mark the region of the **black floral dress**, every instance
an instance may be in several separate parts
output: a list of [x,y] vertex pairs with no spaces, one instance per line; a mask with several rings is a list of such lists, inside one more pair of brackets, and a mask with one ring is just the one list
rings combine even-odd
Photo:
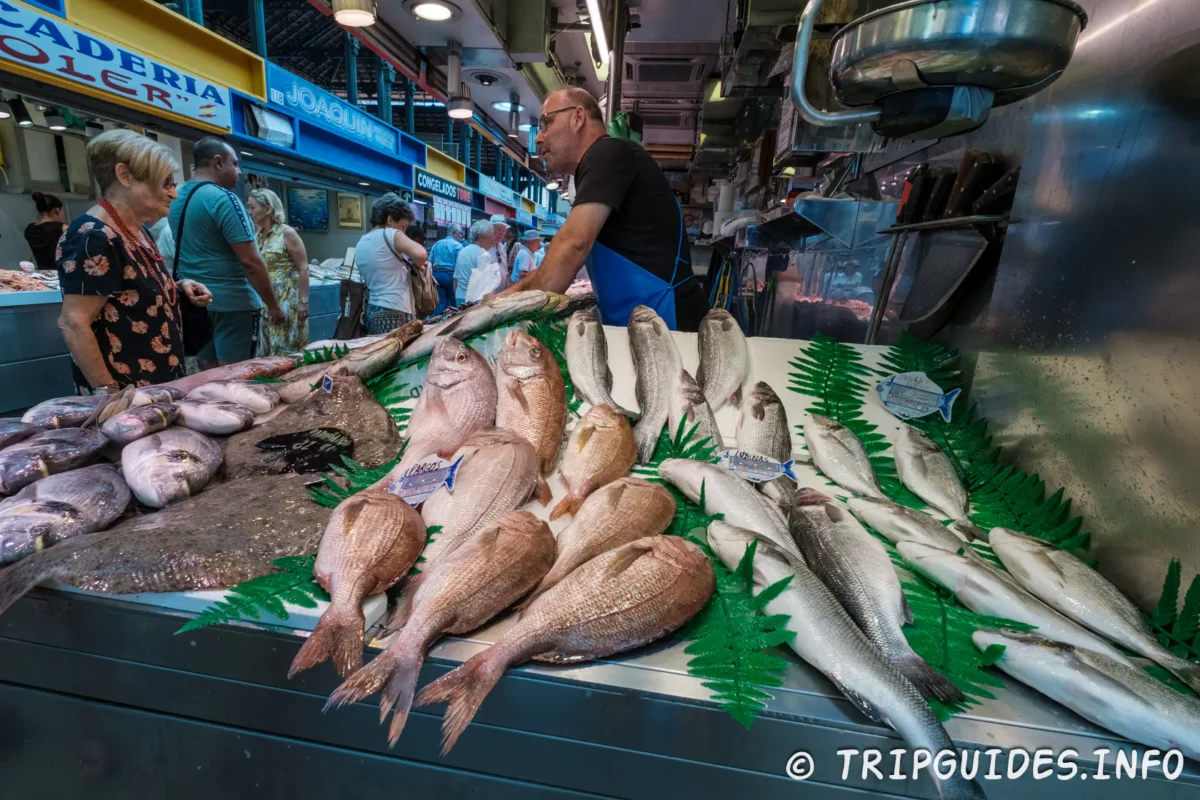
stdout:
[[[131,254],[120,234],[97,218],[85,214],[74,220],[63,236],[55,256],[62,294],[108,296],[109,300],[92,326],[99,348],[113,377],[119,385],[146,386],[185,377],[182,321],[178,307],[179,297],[170,303],[168,292],[175,296],[173,279],[155,248],[153,263],[145,264]],[[82,389],[88,388],[77,369],[76,378]],[[153,242],[148,229],[142,227],[148,241]]]

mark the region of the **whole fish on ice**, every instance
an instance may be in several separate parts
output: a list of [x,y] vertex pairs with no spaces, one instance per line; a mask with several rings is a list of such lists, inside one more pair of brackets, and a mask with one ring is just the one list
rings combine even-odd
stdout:
[[44,478],[26,487],[15,495],[0,502],[0,564],[12,563],[48,546],[76,536],[105,529],[124,513],[131,498],[131,493],[116,467],[108,464],[98,464]]
[[524,331],[514,330],[508,333],[499,354],[496,372],[497,389],[496,426],[519,433],[533,445],[539,456],[543,475],[551,472],[557,462],[567,416],[566,390],[561,371],[552,352],[538,340]]
[[708,445],[719,451],[724,448],[724,444],[711,408],[695,379],[686,370],[681,369],[674,380],[669,401],[668,432],[674,438],[682,430],[685,435],[694,428],[693,442],[707,440]]
[[280,401],[278,394],[269,385],[249,380],[230,380],[205,383],[185,395],[187,400],[208,402],[215,401],[233,402],[249,409],[256,414],[264,414],[271,411]]
[[727,404],[737,407],[742,403],[742,387],[749,375],[750,359],[748,347],[743,331],[731,314],[724,309],[712,309],[706,313],[700,324],[698,334],[699,366],[695,377],[713,411],[717,411]]
[[133,442],[122,451],[121,458],[122,473],[127,483],[139,501],[148,506],[160,508],[198,493],[205,487],[222,463],[221,447],[216,442],[201,434],[186,428],[173,427]]
[[42,431],[43,427],[24,422],[18,418],[0,418],[0,450],[30,437]]
[[537,290],[492,295],[481,302],[434,325],[425,328],[421,335],[404,349],[398,360],[399,365],[411,363],[431,354],[436,344],[448,338],[464,340],[476,335],[490,331],[506,323],[539,311],[556,311],[565,308],[569,301],[568,296]]
[[630,347],[636,379],[635,390],[641,417],[633,429],[639,463],[648,463],[653,456],[660,434],[670,415],[671,391],[683,366],[677,347],[665,322],[653,309],[639,304],[631,313],[628,325]]
[[608,405],[600,404],[592,407],[575,428],[564,450],[560,474],[569,489],[568,494],[556,505],[551,514],[552,521],[565,514],[576,514],[589,495],[601,487],[628,474],[636,460],[637,451],[632,430],[624,415]]
[[109,444],[109,439],[97,429],[71,428],[45,430],[21,441],[10,445],[0,452],[0,496],[14,494],[35,481],[57,473],[65,472],[85,465],[97,457]]
[[967,521],[969,500],[967,491],[950,460],[928,436],[911,425],[902,425],[896,446],[896,467],[898,475],[906,487],[932,507],[954,520]]
[[817,414],[810,414],[803,430],[804,439],[814,464],[819,470],[841,487],[851,492],[871,497],[885,497],[865,447],[855,434],[839,422]]
[[154,403],[135,406],[111,418],[101,426],[101,431],[110,439],[120,445],[125,445],[151,434],[166,429],[175,421],[179,414],[179,406],[163,403]]
[[[782,465],[793,461],[793,448],[791,430],[783,404],[769,384],[760,381],[754,384],[749,391],[744,393],[736,429],[736,446],[740,450],[766,457]],[[759,489],[783,508],[790,507],[796,490],[794,474],[791,479],[785,479],[782,472],[780,477],[760,485]]]
[[206,401],[180,400],[173,404],[177,409],[177,419],[180,425],[200,433],[210,435],[229,435],[252,428],[255,421],[255,414],[252,410],[234,402],[224,401]]

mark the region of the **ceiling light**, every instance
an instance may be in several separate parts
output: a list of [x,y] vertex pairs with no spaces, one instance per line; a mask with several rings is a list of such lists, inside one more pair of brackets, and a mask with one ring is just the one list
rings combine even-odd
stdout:
[[65,118],[60,113],[54,113],[45,115],[46,124],[49,129],[53,131],[61,131],[66,130],[67,126]]
[[545,188],[549,191],[555,191],[559,188],[560,184],[558,180],[552,180],[546,183]]
[[14,118],[20,127],[32,127],[33,123],[32,118],[24,102],[21,98],[17,98],[10,101],[10,109]]
[[6,119],[11,118],[12,114],[11,109],[7,101],[0,100],[0,119]]
[[255,155],[251,152],[247,151],[242,150],[244,151],[240,151],[240,154],[247,157],[253,158],[254,156]]
[[476,81],[483,86],[486,87],[492,86],[497,80],[496,76],[489,73],[478,73],[475,77]]
[[599,0],[585,0],[595,41],[602,64],[608,64],[610,59],[603,21],[599,6]]
[[519,125],[518,130],[522,132],[529,132],[534,127],[529,123],[526,123]]
[[451,98],[447,104],[447,113],[450,118],[461,120],[469,119],[473,117],[474,110],[472,100],[468,97],[458,97],[456,98]]
[[[504,113],[508,113],[513,110],[511,101],[497,101],[492,104],[493,109]],[[524,106],[517,104],[515,111],[519,112],[524,110]]]
[[365,187],[371,186],[369,182],[359,182],[358,186],[359,185]]
[[454,17],[457,9],[451,5],[441,0],[421,0],[410,7],[411,12],[420,19],[433,22],[442,22],[447,21]]
[[374,0],[332,0],[332,5],[335,21],[340,24],[347,27],[365,27],[375,24],[376,20],[375,4]]

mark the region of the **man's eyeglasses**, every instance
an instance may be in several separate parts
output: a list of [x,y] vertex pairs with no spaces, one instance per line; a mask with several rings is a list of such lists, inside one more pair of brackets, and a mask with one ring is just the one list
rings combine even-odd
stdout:
[[538,119],[539,129],[544,130],[547,128],[552,117],[563,112],[573,110],[582,107],[577,105],[574,105],[541,114]]

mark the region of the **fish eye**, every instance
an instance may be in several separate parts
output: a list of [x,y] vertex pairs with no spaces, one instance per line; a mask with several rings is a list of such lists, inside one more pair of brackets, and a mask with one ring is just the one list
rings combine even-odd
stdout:
[[456,361],[459,363],[465,363],[468,357],[466,351],[460,351],[456,356]]
[[542,355],[542,350],[540,346],[535,346],[530,349],[530,355],[534,358],[538,358]]

